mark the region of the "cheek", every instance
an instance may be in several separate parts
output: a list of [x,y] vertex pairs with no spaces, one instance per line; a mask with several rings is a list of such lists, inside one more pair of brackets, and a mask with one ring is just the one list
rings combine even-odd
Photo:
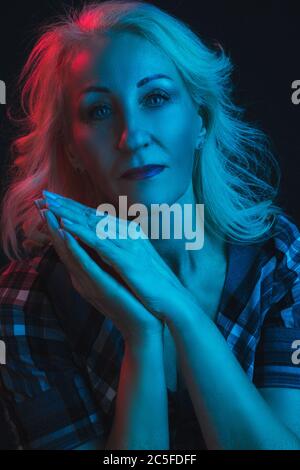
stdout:
[[73,128],[73,137],[74,147],[76,154],[84,163],[87,170],[92,174],[94,171],[97,175],[109,172],[110,164],[110,159],[108,158],[109,152],[107,151],[105,142],[96,130],[81,124],[75,124]]
[[182,166],[182,169],[189,169],[193,163],[195,146],[194,130],[194,126],[189,109],[186,110],[181,106],[180,109],[173,110],[173,114],[161,127],[164,131],[165,138],[168,143],[170,159],[172,158],[171,162],[172,166],[176,165],[177,168]]
[[171,153],[173,161],[171,163],[173,167],[176,167],[177,172],[182,172],[182,178],[190,174],[193,168],[194,160],[195,146],[195,142],[193,138],[193,133],[190,126],[186,126],[186,122],[182,122],[180,126],[176,127],[177,131],[174,135],[172,141],[172,148],[173,148]]

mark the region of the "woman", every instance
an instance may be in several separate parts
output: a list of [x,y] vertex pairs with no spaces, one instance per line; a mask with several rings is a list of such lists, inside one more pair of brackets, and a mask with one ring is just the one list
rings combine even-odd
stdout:
[[[24,81],[22,97],[25,131],[13,144],[12,180],[2,204],[2,245],[11,262],[1,273],[1,335],[6,343],[7,363],[0,373],[23,448],[44,449],[300,449],[300,428],[295,412],[300,411],[299,368],[292,360],[294,340],[300,339],[299,312],[299,230],[275,203],[279,172],[263,134],[243,121],[241,110],[231,102],[230,63],[222,49],[210,50],[187,25],[153,5],[143,2],[110,1],[86,6],[48,26],[31,52],[21,76]],[[120,229],[139,228],[131,213],[122,218],[118,204],[122,195],[130,207],[137,203],[149,210],[156,203],[191,208],[194,217],[200,204],[204,204],[204,243],[201,249],[186,249],[187,236],[152,237],[120,237]],[[118,223],[116,232],[97,226],[102,221]],[[157,221],[157,211],[143,218],[143,223]],[[105,215],[102,203],[116,209]],[[40,222],[33,201],[43,217]]]

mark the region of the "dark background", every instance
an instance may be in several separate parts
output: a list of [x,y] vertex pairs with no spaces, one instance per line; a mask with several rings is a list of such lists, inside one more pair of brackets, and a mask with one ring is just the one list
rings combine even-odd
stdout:
[[[282,171],[282,177],[280,197],[278,202],[285,210],[300,226],[299,189],[300,163],[299,164],[300,146],[299,126],[300,122],[300,105],[294,105],[291,100],[292,91],[291,84],[294,80],[300,80],[300,2],[288,0],[235,1],[231,0],[198,0],[170,1],[153,1],[152,3],[188,22],[201,37],[209,42],[219,41],[236,66],[233,78],[236,88],[235,94],[237,102],[247,109],[246,117],[266,132],[270,137]],[[0,14],[1,23],[0,34],[0,79],[5,81],[7,93],[7,105],[0,105],[0,187],[2,191],[6,181],[6,167],[8,156],[8,144],[15,134],[6,116],[7,107],[17,100],[16,81],[22,66],[36,39],[36,26],[65,11],[68,6],[79,6],[83,2],[58,0],[38,1],[29,0],[25,2],[12,0],[1,3]],[[0,249],[0,266],[8,261]]]

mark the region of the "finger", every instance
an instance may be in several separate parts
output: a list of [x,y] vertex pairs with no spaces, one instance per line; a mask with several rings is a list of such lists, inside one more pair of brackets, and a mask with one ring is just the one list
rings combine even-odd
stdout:
[[96,209],[89,208],[88,206],[84,206],[80,209],[70,204],[65,201],[58,201],[50,199],[38,199],[34,201],[41,211],[42,209],[48,208],[58,216],[63,217],[61,216],[67,217],[73,220],[78,220],[78,217],[84,224],[89,218],[93,217],[96,223]]
[[[69,198],[61,196],[61,195],[44,190],[43,193],[45,199],[39,199],[35,202],[42,208],[47,205],[58,215],[67,217],[70,220],[75,220],[76,222],[78,216],[84,215],[85,219],[90,218],[94,225],[99,221],[99,217],[109,217],[114,225],[115,224],[123,230],[128,230],[128,220],[116,217],[114,214],[106,213],[101,211],[96,208],[92,208],[88,206],[82,204]],[[131,226],[133,225],[131,222]]]
[[80,267],[84,275],[88,280],[92,279],[93,281],[97,283],[98,288],[101,290],[101,286],[103,286],[103,292],[114,292],[119,289],[126,289],[129,295],[128,289],[121,278],[113,271],[107,271],[100,266],[81,246],[69,231],[63,230],[65,237],[65,242],[68,248],[72,254],[76,262]]
[[67,230],[67,232],[78,236],[80,240],[84,242],[89,247],[95,250],[101,260],[105,262],[109,267],[113,268],[113,276],[120,282],[132,291],[131,292],[138,296],[135,283],[132,281],[132,277],[137,277],[133,275],[135,271],[134,269],[137,265],[136,258],[127,255],[125,251],[121,252],[120,248],[111,243],[107,242],[107,240],[101,240],[89,229],[87,229],[81,225],[71,222],[64,218],[61,221],[63,227]]
[[95,216],[95,214],[99,216],[110,216],[114,218],[116,217],[112,214],[107,214],[108,211],[104,212],[95,208],[90,207],[82,204],[77,201],[49,191],[43,190],[43,195],[45,199],[38,199],[36,203],[41,204],[46,200],[47,204],[54,203],[54,207],[58,208],[60,206],[71,210],[70,215],[79,215],[83,213],[88,216]]
[[[61,221],[61,225],[78,238],[89,247],[95,250],[103,261],[110,266],[114,267],[116,271],[123,275],[128,269],[131,258],[136,259],[140,256],[151,256],[153,259],[153,253],[150,249],[154,250],[149,241],[150,240],[133,240],[123,239],[119,241],[116,237],[114,233],[110,231],[106,232],[97,226],[95,230],[85,227],[81,224],[70,220],[62,216]],[[151,245],[149,250],[148,242]]]
[[[123,319],[119,316],[123,309],[134,312],[144,306],[133,291],[127,285],[115,278],[115,276],[106,272],[88,256],[86,252],[69,232],[64,231],[66,235],[66,242],[81,266],[87,277],[87,284],[81,283],[82,287],[86,285],[91,286],[92,281],[96,289],[90,298],[85,295],[89,290],[82,289],[83,294],[95,307],[101,313],[107,316],[113,321],[120,330],[122,330]],[[112,307],[107,306],[108,298],[112,303]],[[77,284],[77,277],[73,278],[75,288]],[[153,313],[159,321],[164,319]],[[150,311],[144,312],[150,315]]]
[[[74,254],[72,249],[73,245],[68,242],[65,231],[61,230],[57,220],[54,214],[49,210],[44,210],[45,218],[47,225],[48,231],[55,249],[57,253],[61,260],[68,270],[71,276],[75,277],[78,284],[83,284],[86,279],[86,275],[85,271],[82,266],[82,260],[78,255]],[[80,252],[83,253],[84,249]],[[77,254],[79,251],[77,249]]]
[[117,254],[115,247],[106,243],[106,244],[101,245],[101,250],[99,250],[99,239],[94,231],[89,228],[83,227],[81,224],[75,223],[63,217],[61,220],[62,227],[64,228],[73,235],[76,236],[89,247],[93,249],[98,253],[105,263],[111,266],[115,265],[112,262],[114,254]]
[[68,255],[65,243],[60,227],[56,218],[54,214],[49,210],[44,210],[44,214],[46,222],[46,226],[52,242],[54,247],[56,251],[63,263],[68,265],[72,263],[72,261]]
[[[47,201],[42,199],[38,200],[38,205],[40,208],[45,207],[49,208],[58,218],[66,219],[78,226],[80,225],[90,230],[95,236],[96,232],[98,237],[101,237],[105,239],[109,238],[112,240],[117,240],[121,231],[125,234],[125,238],[126,240],[128,227],[126,222],[114,217],[114,222],[109,214],[96,215],[96,210],[83,206],[85,208],[79,213],[75,212],[72,208],[66,206],[64,201],[63,203],[48,199]],[[104,225],[100,226],[100,220],[104,221]],[[96,240],[94,236],[91,240],[92,242]],[[104,230],[104,227],[108,227],[108,231]],[[95,248],[95,243],[92,243],[92,247]],[[121,240],[124,246],[125,241]]]
[[[61,229],[55,216],[50,210],[45,210],[45,217],[48,225],[49,231],[55,247],[63,262],[70,267],[83,269],[84,272],[89,273],[89,268],[95,270],[98,266],[75,239],[72,235]],[[84,229],[79,225],[78,233],[89,246],[94,247],[94,243],[92,243],[92,232],[88,230],[85,230],[85,236],[82,236]]]
[[121,250],[113,244],[104,240],[98,239],[92,231],[83,227],[79,224],[74,223],[62,218],[62,226],[69,232],[75,234],[89,246],[95,249],[99,255],[107,264],[112,266],[116,272],[120,275],[127,288],[135,295],[148,311],[149,310],[155,315],[163,312],[163,300],[159,303],[150,285],[157,276],[162,275],[162,280],[167,280],[167,287],[173,280],[173,276],[171,278],[166,265],[164,266],[157,262],[156,258],[151,257],[152,261],[148,259],[144,266],[148,266],[149,261],[149,270],[140,270],[139,266],[143,256],[145,256],[145,251],[133,253],[130,257],[126,252]]
[[80,203],[70,198],[65,197],[58,194],[49,192],[47,191],[43,191],[43,195],[45,199],[40,199],[37,201],[46,201],[48,203],[52,202],[56,203],[57,208],[59,205],[67,209],[71,210],[71,213],[75,215],[85,214],[89,215],[93,215],[96,213],[96,209]]
[[[49,222],[49,230],[58,250],[62,251],[62,257],[69,272],[73,286],[78,292],[100,312],[105,315],[118,325],[120,320],[117,313],[124,308],[134,311],[137,307],[139,309],[142,305],[134,293],[120,278],[117,273],[110,274],[103,269],[92,259],[69,232],[62,230],[65,236],[64,243],[68,249],[67,251],[73,255],[64,256],[61,243],[56,237],[55,231],[59,230],[59,226],[55,216],[46,210],[45,217]],[[115,308],[111,311],[110,307],[107,311],[107,299],[110,297]]]

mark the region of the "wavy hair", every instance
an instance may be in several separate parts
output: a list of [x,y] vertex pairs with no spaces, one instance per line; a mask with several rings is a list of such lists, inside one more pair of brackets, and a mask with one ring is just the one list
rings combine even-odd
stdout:
[[199,105],[206,128],[205,144],[196,155],[193,176],[193,184],[197,202],[205,204],[206,221],[217,235],[237,243],[255,242],[269,236],[277,214],[283,210],[274,204],[279,189],[280,171],[277,162],[272,153],[270,142],[264,132],[246,122],[243,109],[235,104],[232,97],[233,87],[231,79],[232,63],[221,46],[215,47],[206,45],[189,25],[154,5],[141,1],[123,1],[113,0],[95,3],[85,3],[78,9],[69,9],[66,13],[39,29],[39,36],[25,63],[18,81],[22,117],[17,120],[21,131],[10,146],[9,183],[2,202],[1,212],[2,242],[3,250],[9,259],[21,259],[32,254],[33,249],[44,245],[40,220],[33,203],[34,199],[42,197],[42,189],[59,193],[91,206],[95,205],[97,194],[87,177],[75,173],[67,157],[67,151],[64,91],[64,83],[70,62],[81,46],[87,45],[89,40],[111,33],[126,31],[135,33],[150,41],[164,52],[174,63],[181,75],[192,99]]

